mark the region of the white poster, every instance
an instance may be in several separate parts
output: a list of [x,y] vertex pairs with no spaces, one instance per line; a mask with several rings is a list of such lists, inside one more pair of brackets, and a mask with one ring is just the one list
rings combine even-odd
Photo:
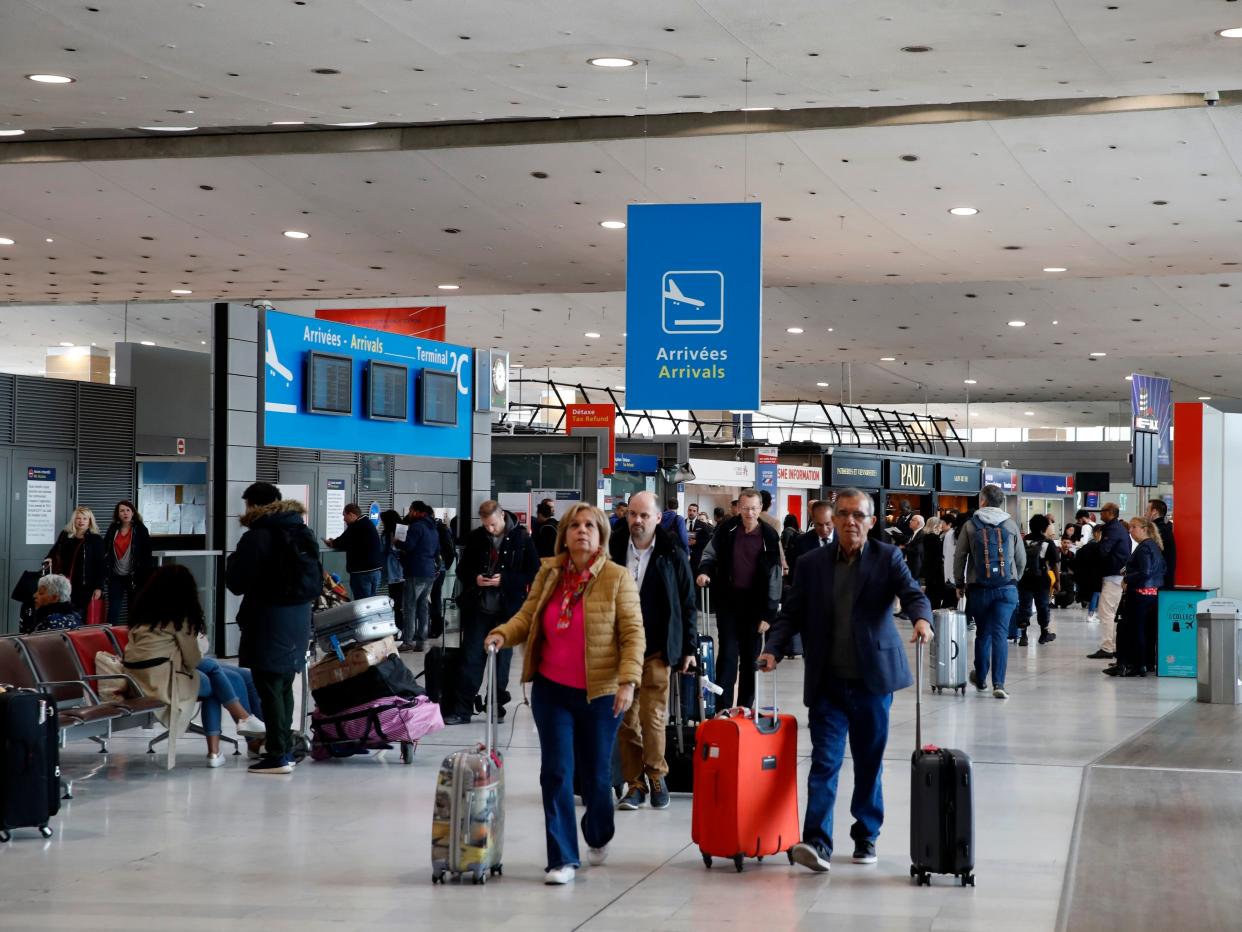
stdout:
[[56,469],[49,467],[28,467],[28,476],[26,492],[26,545],[53,545],[57,534],[55,517],[56,481]]
[[326,538],[333,540],[344,534],[345,526],[343,515],[343,509],[346,503],[345,496],[345,480],[328,480],[326,494]]

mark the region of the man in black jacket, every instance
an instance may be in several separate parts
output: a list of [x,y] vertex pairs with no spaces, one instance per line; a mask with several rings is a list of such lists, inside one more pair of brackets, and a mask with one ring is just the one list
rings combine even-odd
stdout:
[[226,581],[229,591],[243,598],[236,618],[240,631],[239,664],[251,669],[267,729],[264,756],[249,768],[253,774],[291,774],[293,767],[292,719],[294,706],[293,685],[295,675],[303,669],[311,635],[311,606],[314,598],[322,588],[323,574],[318,545],[304,519],[305,507],[298,501],[282,501],[279,490],[269,483],[255,482],[242,493],[247,510],[239,520],[246,529],[226,564]]
[[1166,569],[1161,589],[1172,589],[1175,584],[1176,546],[1173,527],[1167,520],[1168,507],[1166,502],[1161,499],[1151,499],[1149,503],[1148,518],[1152,520],[1159,532],[1163,546],[1162,551]]
[[798,559],[806,554],[831,543],[834,537],[831,501],[813,501],[810,508],[811,528],[796,538],[786,552],[786,559],[789,569],[788,581],[792,584]]
[[352,598],[358,600],[374,596],[378,590],[381,575],[382,551],[378,530],[369,519],[364,520],[360,506],[352,502],[344,506],[343,517],[346,527],[344,532],[339,537],[323,541],[333,550],[344,551],[346,555],[346,570],[349,575]]
[[642,677],[635,700],[625,714],[618,736],[623,775],[629,789],[618,805],[619,810],[638,810],[649,792],[652,809],[663,809],[669,806],[669,794],[664,781],[669,769],[665,759],[666,713],[673,665],[684,673],[695,665],[697,641],[695,594],[687,556],[661,526],[661,513],[652,492],[639,492],[630,498],[626,527],[618,527],[608,543],[612,560],[628,569],[639,591],[647,648]]
[[1115,637],[1117,612],[1120,606],[1122,592],[1123,568],[1128,560],[1133,546],[1127,527],[1119,520],[1120,510],[1118,505],[1110,502],[1103,505],[1100,510],[1100,516],[1103,520],[1103,530],[1099,548],[1101,567],[1102,583],[1098,614],[1101,633],[1100,648],[1087,659],[1114,659],[1116,647]]
[[755,696],[755,661],[757,657],[759,635],[766,632],[778,609],[782,588],[782,563],[778,532],[760,520],[761,498],[759,490],[749,489],[739,495],[738,515],[719,525],[700,562],[699,586],[711,585],[719,632],[716,684],[723,690],[722,701],[730,707],[735,684],[737,688],[736,705],[753,707]]
[[536,550],[540,559],[553,556],[558,530],[558,521],[555,516],[554,505],[552,499],[544,499],[537,505],[535,527],[533,534]]
[[[469,723],[483,676],[485,663],[483,641],[487,632],[509,620],[522,606],[541,564],[526,526],[509,519],[496,501],[488,500],[479,507],[481,526],[470,532],[459,564],[462,661],[461,675],[444,718],[446,724]],[[507,688],[513,649],[504,647],[497,656],[498,719],[503,720],[509,695]]]

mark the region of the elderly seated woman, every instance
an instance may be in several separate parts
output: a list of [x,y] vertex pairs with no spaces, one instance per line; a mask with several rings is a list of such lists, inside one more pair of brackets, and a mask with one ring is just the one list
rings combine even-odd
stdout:
[[33,600],[35,608],[33,613],[28,620],[24,619],[20,626],[20,634],[28,634],[42,631],[74,629],[81,626],[81,616],[78,609],[71,601],[72,586],[69,579],[62,575],[52,574],[41,578]]

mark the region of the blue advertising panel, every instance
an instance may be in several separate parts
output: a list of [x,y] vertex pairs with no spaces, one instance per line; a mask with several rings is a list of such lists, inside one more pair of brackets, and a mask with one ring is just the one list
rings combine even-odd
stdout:
[[[471,422],[472,352],[469,348],[391,333],[360,328],[326,320],[271,311],[266,313],[266,346],[264,372],[263,444],[273,446],[468,459],[472,454]],[[442,374],[456,378],[456,426],[424,424],[420,412],[425,373]],[[384,375],[382,385],[371,386],[381,371]],[[408,370],[408,378],[400,379],[400,370]],[[402,391],[403,398],[394,398],[393,391]],[[403,409],[408,413],[404,419],[396,419]]]
[[1026,493],[1056,495],[1072,495],[1074,491],[1074,476],[1059,475],[1025,473],[1021,475],[1021,492]]
[[983,481],[985,485],[989,484],[998,486],[1004,493],[1010,493],[1018,491],[1018,474],[1016,470],[990,470],[984,470]]
[[1196,610],[1199,602],[1216,596],[1217,590],[1189,589],[1160,590],[1158,598],[1158,675],[1164,676],[1195,678],[1197,674],[1197,633]]
[[1131,377],[1132,383],[1132,403],[1133,429],[1137,431],[1148,431],[1158,434],[1158,464],[1170,465],[1171,449],[1170,442],[1172,417],[1171,383],[1169,379],[1134,373]]
[[655,474],[659,469],[659,457],[652,455],[617,453],[614,459],[614,471],[649,474]]
[[755,471],[756,481],[756,488],[760,491],[766,491],[775,498],[777,491],[777,487],[779,467],[777,448],[765,448],[757,451]]
[[761,209],[758,203],[716,204],[630,205],[628,209],[627,249],[626,406],[630,409],[709,409],[758,410],[760,401],[761,301]]

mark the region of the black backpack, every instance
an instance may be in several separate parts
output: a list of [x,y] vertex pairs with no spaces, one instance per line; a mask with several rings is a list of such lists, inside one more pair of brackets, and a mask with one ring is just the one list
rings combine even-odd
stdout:
[[1047,546],[1051,546],[1051,542],[1044,539],[1032,539],[1028,537],[1024,542],[1026,557],[1026,565],[1023,577],[1023,583],[1037,585],[1041,582],[1048,582],[1047,578],[1048,564],[1045,556]]
[[282,528],[273,528],[272,532],[271,573],[271,597],[277,604],[294,604],[309,603],[317,597],[323,588],[324,573],[320,559],[319,549],[312,535],[307,532],[292,533]]
[[456,559],[456,550],[453,539],[446,525],[441,521],[437,520],[436,525],[439,543],[439,568],[446,571],[452,567]]

